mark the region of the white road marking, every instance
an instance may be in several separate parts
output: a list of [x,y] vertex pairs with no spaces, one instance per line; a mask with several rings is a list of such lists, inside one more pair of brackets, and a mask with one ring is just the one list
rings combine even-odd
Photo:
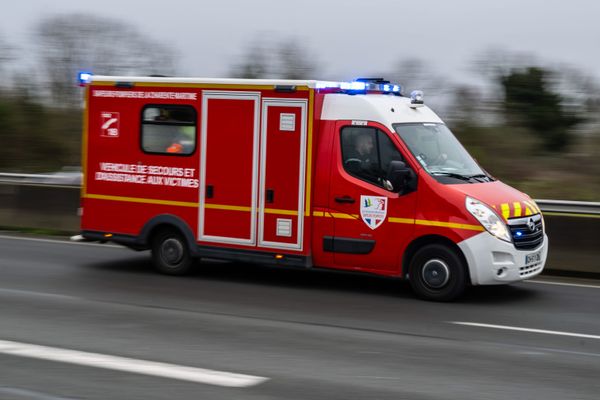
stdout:
[[7,387],[0,387],[0,395],[5,394],[10,395],[10,397],[1,397],[4,398],[16,399],[23,398],[21,399],[40,400],[74,400],[76,399],[55,396],[39,392],[32,391],[24,389]]
[[523,282],[526,283],[545,284],[549,285],[566,286],[592,288],[600,289],[600,286],[596,285],[584,284],[580,284],[561,282],[546,281],[534,280],[527,280]]
[[487,324],[470,322],[450,321],[449,323],[460,325],[488,328],[506,330],[518,331],[534,333],[546,334],[564,336],[594,339],[600,340],[600,335],[595,335],[575,333],[571,332],[557,331],[536,329],[520,327],[499,325]]
[[92,246],[108,247],[125,249],[125,247],[123,246],[112,244],[89,243],[87,242],[76,242],[63,240],[53,239],[47,239],[24,237],[4,235],[0,235],[0,239],[4,239],[21,240],[46,243],[62,244],[69,245]]
[[227,387],[250,387],[264,382],[269,379],[264,377],[232,373],[221,371],[157,362],[122,357],[57,348],[10,341],[0,340],[0,354],[41,359],[93,367],[161,377]]

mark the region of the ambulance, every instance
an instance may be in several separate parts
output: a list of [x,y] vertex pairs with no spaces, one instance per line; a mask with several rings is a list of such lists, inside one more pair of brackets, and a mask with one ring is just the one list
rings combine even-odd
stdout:
[[85,90],[82,164],[84,173],[81,198],[81,236],[87,240],[118,243],[136,250],[151,250],[153,264],[162,274],[181,275],[189,272],[200,257],[299,268],[323,268],[375,274],[408,280],[416,295],[427,300],[448,301],[456,298],[470,285],[508,284],[540,275],[547,258],[548,242],[540,209],[530,197],[492,177],[471,157],[440,118],[424,104],[422,91],[403,97],[400,86],[380,79],[360,79],[352,82],[104,76],[81,73],[79,79]]

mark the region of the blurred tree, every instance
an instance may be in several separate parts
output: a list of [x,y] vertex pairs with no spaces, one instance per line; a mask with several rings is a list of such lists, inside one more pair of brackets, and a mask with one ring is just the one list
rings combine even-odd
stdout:
[[524,125],[540,137],[546,149],[555,152],[563,150],[569,145],[572,139],[571,128],[580,123],[583,119],[574,113],[566,111],[562,104],[563,98],[549,88],[550,72],[538,67],[529,67],[525,69],[513,69],[507,74],[500,77],[500,82],[504,90],[504,109],[510,122]]
[[291,38],[282,40],[278,42],[270,42],[268,39],[260,38],[254,40],[253,44],[249,46],[241,61],[233,66],[230,76],[238,78],[248,78],[252,79],[265,78],[296,79],[313,79],[317,69],[313,58],[307,48],[300,44],[298,40]]
[[311,56],[309,50],[305,47],[296,39],[286,39],[279,43],[276,49],[276,56],[275,75],[280,78],[287,79],[313,79],[317,68],[314,61],[315,57]]
[[265,49],[264,44],[259,42],[254,42],[248,49],[243,57],[243,61],[235,65],[230,75],[237,78],[259,79],[267,77],[269,74],[269,69],[270,63],[267,49]]
[[0,35],[0,78],[1,78],[0,82],[0,86],[6,85],[7,81],[5,73],[5,64],[13,59],[14,49],[6,43],[6,41]]
[[[50,123],[51,119],[59,120],[50,115],[43,105],[24,94],[0,97],[0,135],[3,144],[0,148],[0,168],[4,170],[27,171],[51,170],[59,168],[65,161],[66,142],[71,138],[65,136],[64,129],[53,131]],[[65,119],[65,115],[61,115],[61,124]]]
[[49,17],[39,23],[36,30],[37,41],[43,70],[42,77],[46,82],[50,98],[55,105],[74,106],[80,102],[79,91],[75,83],[77,70],[89,70],[96,74],[113,75],[151,75],[155,74],[172,75],[174,71],[174,49],[148,38],[134,28],[118,20],[83,14],[70,14]]

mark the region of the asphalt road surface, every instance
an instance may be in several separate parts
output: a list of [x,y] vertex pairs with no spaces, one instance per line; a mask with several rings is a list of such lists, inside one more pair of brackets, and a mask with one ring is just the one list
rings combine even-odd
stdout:
[[462,300],[448,305],[416,300],[406,283],[377,277],[322,271],[289,270],[205,260],[192,276],[180,278],[161,276],[152,271],[148,252],[136,252],[115,246],[0,236],[0,399],[24,400],[105,399],[445,399],[600,399],[600,282],[544,278],[508,286],[472,288]]

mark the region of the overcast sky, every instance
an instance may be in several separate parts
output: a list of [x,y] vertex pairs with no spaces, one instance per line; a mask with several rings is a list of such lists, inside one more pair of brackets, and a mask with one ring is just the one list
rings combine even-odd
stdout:
[[600,2],[589,0],[371,0],[226,0],[186,1],[178,0],[150,1],[107,0],[93,1],[57,0],[17,0],[4,3],[0,19],[0,37],[22,46],[31,38],[31,30],[41,18],[59,13],[80,12],[115,18],[129,23],[151,37],[173,45],[179,50],[178,66],[182,75],[217,77],[227,76],[231,66],[244,54],[244,47],[256,37],[297,38],[311,51],[320,67],[318,76],[306,78],[344,79],[381,73],[392,69],[400,61],[412,58],[422,59],[435,71],[450,78],[464,81],[469,79],[469,66],[474,57],[491,48],[533,53],[545,64],[568,63],[600,79]]

